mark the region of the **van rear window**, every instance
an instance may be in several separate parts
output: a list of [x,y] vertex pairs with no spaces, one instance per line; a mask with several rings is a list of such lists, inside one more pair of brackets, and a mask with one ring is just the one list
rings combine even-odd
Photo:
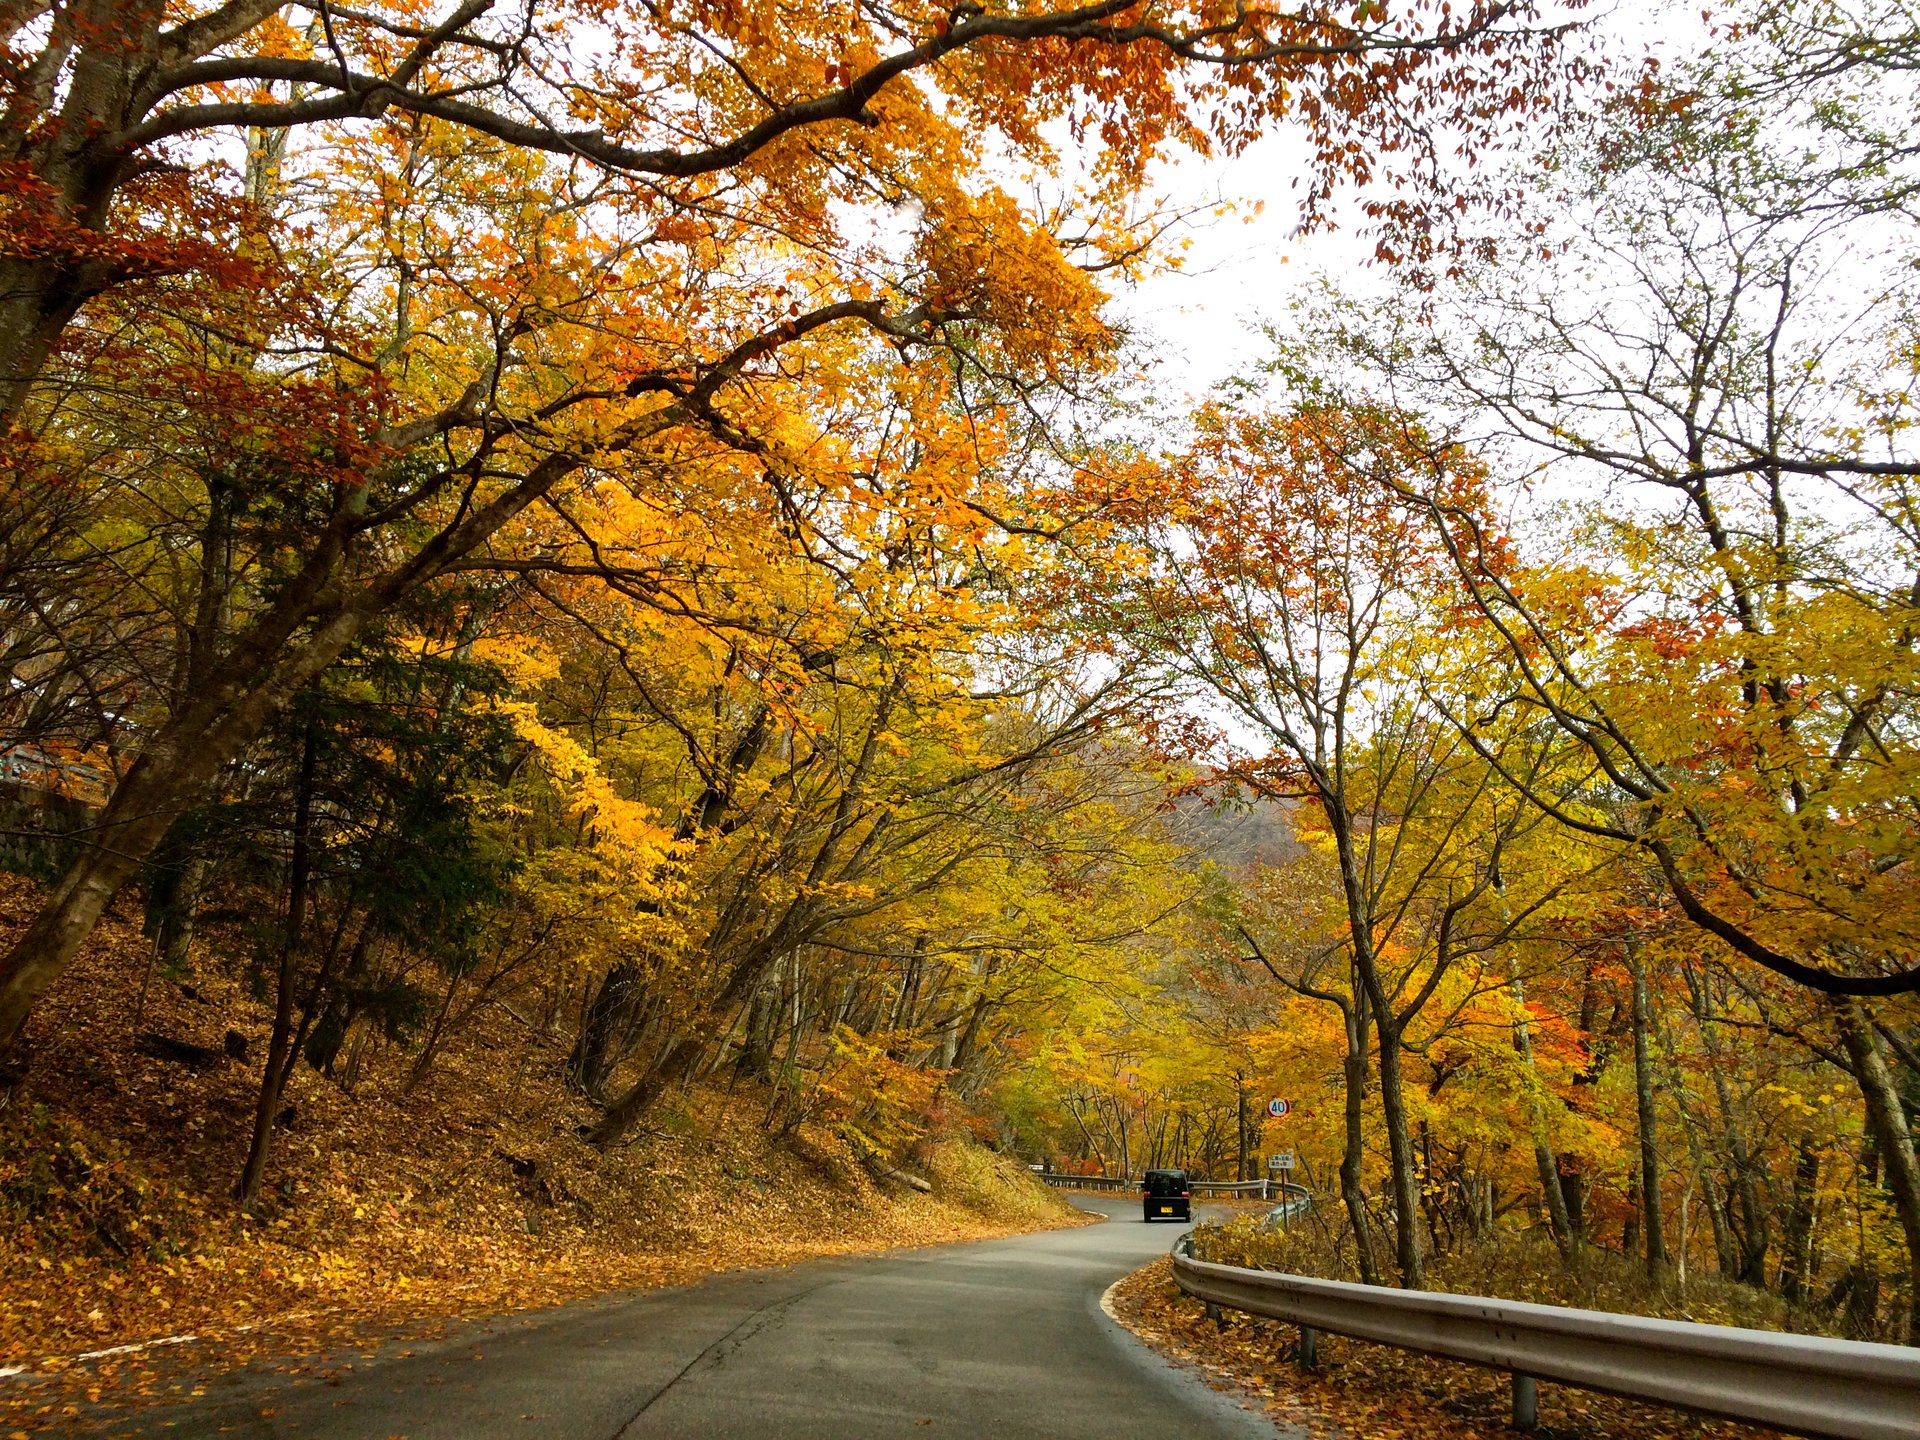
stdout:
[[1158,1196],[1177,1196],[1187,1189],[1187,1179],[1185,1171],[1147,1171],[1144,1177],[1144,1187],[1147,1194]]

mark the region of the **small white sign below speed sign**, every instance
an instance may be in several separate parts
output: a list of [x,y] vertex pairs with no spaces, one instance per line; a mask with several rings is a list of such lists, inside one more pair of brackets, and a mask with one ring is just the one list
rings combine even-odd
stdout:
[[1290,1171],[1296,1168],[1296,1161],[1295,1152],[1290,1149],[1285,1151],[1271,1154],[1268,1158],[1268,1170],[1273,1171]]
[[1269,1101],[1267,1107],[1267,1112],[1270,1117],[1277,1119],[1284,1119],[1290,1114],[1292,1107],[1290,1101],[1284,1099],[1276,1098]]

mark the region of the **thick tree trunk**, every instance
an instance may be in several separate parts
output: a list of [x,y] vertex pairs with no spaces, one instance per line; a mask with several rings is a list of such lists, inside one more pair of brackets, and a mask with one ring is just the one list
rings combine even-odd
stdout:
[[[1827,1310],[1843,1309],[1845,1333],[1852,1338],[1872,1341],[1880,1338],[1878,1317],[1881,1282],[1873,1257],[1873,1251],[1866,1229],[1856,1228],[1857,1248],[1853,1262],[1826,1296]],[[1878,1143],[1873,1128],[1869,1125],[1864,1131],[1859,1166],[1859,1182],[1862,1188],[1878,1186],[1880,1171]]]
[[0,309],[0,428],[20,420],[34,381],[45,367],[54,337],[62,333],[80,309],[82,303],[101,287],[84,283],[82,268],[16,261],[0,264]]
[[0,432],[15,422],[60,336],[87,300],[127,278],[122,261],[110,254],[89,254],[88,236],[104,227],[117,191],[132,171],[125,158],[99,143],[123,128],[136,114],[135,96],[159,66],[159,35],[167,7],[155,0],[81,0],[54,16],[54,33],[65,31],[77,39],[63,67],[63,93],[52,90],[54,72],[47,73],[41,112],[32,95],[35,80],[22,62],[13,67],[21,108],[13,117],[13,140],[0,158],[22,173],[24,206],[56,236],[66,231],[74,239],[10,256],[0,267]]
[[[887,1027],[891,1031],[898,1032],[911,1027],[917,1005],[924,955],[928,942],[925,936],[916,937],[913,953],[909,956],[890,1012]],[[899,1059],[897,1040],[888,1052],[891,1058]]]
[[164,976],[175,978],[186,975],[207,866],[205,858],[176,843],[163,843],[148,886],[144,930],[153,942],[154,967]]
[[337,983],[332,986],[302,1048],[307,1063],[314,1069],[333,1077],[338,1056],[361,1010],[360,997],[367,971],[372,941],[371,934],[363,930]]
[[1798,1145],[1791,1204],[1785,1228],[1783,1257],[1779,1279],[1780,1294],[1791,1303],[1805,1303],[1811,1295],[1820,1154],[1803,1135]]
[[1248,1180],[1248,1110],[1244,1072],[1236,1070],[1235,1075],[1236,1113],[1236,1158],[1235,1179]]
[[1387,1117],[1392,1185],[1396,1211],[1396,1252],[1403,1284],[1412,1285],[1407,1262],[1411,1250],[1414,1276],[1419,1272],[1415,1190],[1409,1183],[1412,1161],[1399,1088],[1399,1030],[1380,984],[1374,952],[1374,925],[1345,799],[1331,782],[1320,785],[1323,804],[1335,841],[1347,924],[1351,963],[1346,1106],[1346,1148],[1341,1168],[1343,1194],[1360,1248],[1364,1283],[1379,1284],[1364,1209],[1361,1166],[1364,1154],[1362,1098],[1366,1076],[1365,1056],[1369,1026],[1375,1028],[1381,1043],[1380,1074],[1383,1109]]
[[621,1038],[630,1031],[644,993],[641,970],[631,961],[623,960],[614,965],[603,978],[588,1007],[578,1037],[568,1059],[568,1082],[590,1097],[598,1098],[611,1074],[622,1058]]
[[1395,1208],[1396,1262],[1404,1289],[1424,1288],[1423,1256],[1420,1238],[1420,1184],[1404,1100],[1399,1029],[1384,1013],[1375,1015],[1380,1050],[1378,1067],[1381,1107],[1389,1146],[1390,1176]]
[[250,1208],[256,1199],[269,1154],[272,1130],[293,1062],[295,993],[298,961],[304,931],[311,866],[311,830],[316,743],[315,727],[311,722],[305,727],[298,775],[289,872],[288,911],[278,970],[275,1013],[247,1158],[235,1190],[241,1206]]
[[1678,1047],[1669,1025],[1659,1024],[1656,1016],[1656,1032],[1661,1041],[1666,1061],[1668,1092],[1673,1098],[1681,1123],[1681,1129],[1687,1145],[1690,1165],[1703,1203],[1707,1211],[1714,1243],[1718,1273],[1725,1279],[1737,1275],[1738,1261],[1720,1185],[1708,1162],[1704,1144],[1705,1124],[1689,1104],[1687,1087],[1681,1074]]
[[1577,1260],[1580,1238],[1573,1223],[1559,1179],[1558,1160],[1547,1136],[1545,1110],[1540,1098],[1541,1088],[1535,1064],[1523,983],[1510,964],[1510,987],[1516,1007],[1512,1044],[1527,1073],[1529,1122],[1533,1132],[1535,1165],[1543,1203],[1556,1244],[1569,1261]]
[[1877,1035],[1859,1000],[1835,996],[1830,1002],[1838,1030],[1865,1102],[1867,1127],[1879,1151],[1886,1188],[1890,1194],[1908,1251],[1910,1284],[1907,1343],[1920,1345],[1920,1166],[1908,1120]]
[[[137,866],[117,852],[90,848],[67,872],[0,966],[0,1060],[13,1055],[33,1006],[88,939],[110,903]],[[138,845],[142,837],[138,833],[120,838]],[[0,1066],[0,1070],[17,1073],[17,1064]]]
[[1557,1158],[1559,1187],[1571,1229],[1582,1245],[1588,1237],[1587,1207],[1586,1203],[1589,1187],[1588,1178],[1576,1161],[1562,1154]]
[[769,987],[764,984],[755,990],[748,1004],[739,1067],[743,1073],[764,1082],[772,1079],[774,1035],[777,1019],[774,997]]
[[1356,1263],[1363,1283],[1378,1285],[1380,1280],[1365,1203],[1363,1168],[1365,1151],[1365,1095],[1368,1072],[1369,1019],[1364,990],[1355,979],[1351,1004],[1346,1009],[1346,1053],[1343,1059],[1344,1101],[1344,1145],[1339,1174],[1342,1197],[1356,1242]]
[[1661,1177],[1649,1033],[1650,1023],[1648,994],[1644,961],[1637,946],[1630,940],[1625,944],[1632,989],[1632,1032],[1639,1145],[1643,1232],[1645,1247],[1645,1267],[1649,1278],[1658,1283],[1668,1264],[1661,1204]]
[[963,1071],[974,1053],[986,1015],[992,1010],[994,1003],[989,995],[983,991],[969,1008],[968,1016],[957,1043],[951,1069]]
[[694,1036],[680,1035],[670,1041],[640,1079],[608,1107],[601,1120],[588,1135],[589,1141],[602,1149],[615,1144],[633,1129],[658,1100],[674,1086],[692,1074],[707,1054],[707,1046]]
[[1747,1143],[1748,1128],[1727,1079],[1728,1068],[1723,1062],[1723,1051],[1713,1022],[1705,978],[1690,965],[1684,972],[1722,1123],[1726,1152],[1731,1160],[1733,1197],[1729,1204],[1729,1229],[1733,1231],[1738,1264],[1734,1279],[1761,1288],[1766,1288],[1770,1207],[1760,1192],[1759,1161]]

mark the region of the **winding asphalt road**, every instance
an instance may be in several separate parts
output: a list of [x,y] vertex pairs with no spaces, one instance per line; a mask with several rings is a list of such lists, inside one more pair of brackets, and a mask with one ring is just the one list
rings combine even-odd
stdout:
[[639,1440],[645,1437],[738,1437],[744,1440],[849,1440],[853,1437],[1094,1437],[1099,1440],[1275,1439],[1275,1428],[1154,1355],[1101,1311],[1099,1298],[1112,1282],[1168,1248],[1179,1228],[1141,1223],[1137,1201],[1088,1197],[1078,1202],[1113,1217],[1105,1224],[988,1242],[728,1275],[686,1288],[635,1293],[477,1324],[403,1354],[398,1346],[329,1379],[248,1373],[212,1384],[201,1400],[119,1421],[108,1434],[348,1440]]

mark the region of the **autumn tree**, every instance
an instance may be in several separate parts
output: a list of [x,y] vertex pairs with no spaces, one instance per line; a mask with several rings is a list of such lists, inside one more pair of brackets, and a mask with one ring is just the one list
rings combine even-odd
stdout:
[[[1546,204],[1529,220],[1526,254],[1495,252],[1385,322],[1348,315],[1329,326],[1330,352],[1354,357],[1370,378],[1517,470],[1525,466],[1590,496],[1554,552],[1517,574],[1508,546],[1450,501],[1405,485],[1450,548],[1465,597],[1505,643],[1512,685],[1500,701],[1536,712],[1587,751],[1612,796],[1580,813],[1508,776],[1570,829],[1643,855],[1682,915],[1745,962],[1823,998],[1826,1049],[1857,1084],[1911,1256],[1920,1256],[1920,1172],[1895,1067],[1919,975],[1910,907],[1914,575],[1910,431],[1913,305],[1902,147],[1868,121],[1875,97],[1845,90],[1855,65],[1823,66],[1763,44],[1616,101],[1562,158]],[[1811,20],[1812,9],[1783,6],[1767,13],[1781,25]],[[1576,228],[1559,218],[1575,209],[1602,219]]]
[[[79,597],[76,659],[44,634],[47,605],[15,607],[22,681],[86,700],[85,741],[130,755],[102,819],[115,844],[86,851],[6,961],[0,1032],[7,1046],[113,895],[217,777],[381,612],[451,572],[534,510],[606,477],[643,490],[704,445],[755,455],[779,446],[767,383],[824,360],[821,345],[857,333],[871,356],[948,354],[958,369],[1057,380],[1100,360],[1109,345],[1087,270],[1131,261],[1142,233],[1125,218],[1149,162],[1172,146],[1240,145],[1283,114],[1306,122],[1328,179],[1358,163],[1360,134],[1394,145],[1404,113],[1384,98],[1416,88],[1475,128],[1542,93],[1511,82],[1544,52],[1513,40],[1506,6],[1404,18],[1101,5],[1020,13],[828,7],[804,18],[745,10],[717,16],[544,4],[510,18],[475,0],[424,21],[411,11],[295,9],[243,0],[183,12],[105,1],[10,7],[0,32],[8,47],[2,412],[25,519],[69,543],[37,584]],[[979,170],[990,151],[1046,162],[1054,121],[1100,140],[1089,193],[1052,209],[1022,209]],[[169,542],[100,546],[98,526],[120,508],[165,512]],[[1445,65],[1452,51],[1480,54],[1501,78],[1483,104],[1473,75]],[[248,547],[283,543],[282,584],[260,589]],[[153,686],[154,648],[190,657],[190,684]],[[148,621],[121,625],[110,611],[135,594]],[[45,477],[85,474],[78,503]],[[158,564],[172,577],[155,608],[147,571]],[[104,662],[113,688],[82,675]]]
[[[1419,1184],[1402,1078],[1402,1041],[1463,950],[1463,917],[1490,893],[1520,812],[1475,813],[1493,771],[1459,785],[1459,761],[1472,758],[1421,692],[1434,678],[1424,656],[1440,639],[1446,614],[1446,555],[1386,477],[1416,472],[1437,481],[1463,507],[1477,506],[1480,480],[1470,463],[1431,449],[1403,416],[1319,404],[1310,396],[1290,410],[1217,409],[1202,416],[1192,451],[1170,462],[1165,502],[1148,501],[1132,542],[1149,556],[1144,578],[1120,581],[1112,628],[1184,680],[1225,729],[1213,756],[1222,777],[1272,799],[1306,802],[1333,855],[1343,923],[1335,946],[1296,974],[1272,972],[1340,1011],[1346,1033],[1347,1149],[1340,1182],[1364,1267],[1372,1266],[1362,1184],[1363,1114],[1370,1067],[1375,1067],[1390,1152],[1398,1265],[1404,1285],[1420,1284]],[[1329,962],[1340,982],[1323,983]]]

